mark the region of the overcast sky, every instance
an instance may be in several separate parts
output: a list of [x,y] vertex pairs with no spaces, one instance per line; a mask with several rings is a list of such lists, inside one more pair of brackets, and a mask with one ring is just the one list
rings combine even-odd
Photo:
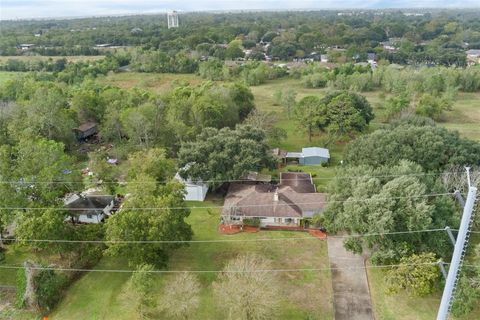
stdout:
[[110,15],[163,12],[168,10],[191,11],[218,10],[265,9],[324,9],[347,8],[363,8],[367,9],[382,8],[409,8],[428,7],[432,8],[439,7],[452,8],[473,7],[480,8],[480,0],[450,0],[446,1],[432,0],[345,0],[341,1],[335,0],[0,0],[0,20],[23,18],[64,17]]

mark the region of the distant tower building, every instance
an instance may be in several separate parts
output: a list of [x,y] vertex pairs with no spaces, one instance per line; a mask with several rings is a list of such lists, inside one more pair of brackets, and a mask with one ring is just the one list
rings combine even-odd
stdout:
[[173,28],[177,28],[179,25],[178,15],[176,11],[171,11],[173,12],[168,12],[167,15],[168,29]]

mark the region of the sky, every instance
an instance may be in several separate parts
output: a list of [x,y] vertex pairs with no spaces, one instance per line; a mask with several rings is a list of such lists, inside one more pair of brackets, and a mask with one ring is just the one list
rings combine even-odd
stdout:
[[58,17],[76,17],[152,13],[164,12],[170,10],[186,11],[237,10],[245,10],[252,9],[256,10],[307,9],[338,9],[351,8],[370,9],[393,8],[434,8],[438,7],[451,8],[480,7],[480,0],[451,0],[445,1],[431,0],[304,0],[0,0],[0,20],[37,18]]

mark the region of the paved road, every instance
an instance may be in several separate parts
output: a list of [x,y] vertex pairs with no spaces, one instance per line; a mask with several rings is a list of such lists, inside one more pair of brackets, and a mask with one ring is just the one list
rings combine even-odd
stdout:
[[[353,254],[347,251],[343,246],[343,239],[337,238],[327,238],[330,267],[332,268],[332,280],[334,299],[335,320],[372,320],[374,319],[366,271],[364,268],[364,260],[362,256]],[[335,268],[352,268],[350,269],[339,269],[335,270]]]

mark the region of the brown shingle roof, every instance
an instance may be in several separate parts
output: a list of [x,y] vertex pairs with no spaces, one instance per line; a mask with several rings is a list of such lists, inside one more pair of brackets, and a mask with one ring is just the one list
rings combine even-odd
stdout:
[[280,172],[280,186],[289,186],[297,192],[302,193],[312,193],[316,192],[315,186],[312,182],[311,175],[307,173],[299,172]]
[[237,215],[253,217],[311,217],[313,214],[322,212],[325,206],[326,195],[321,193],[298,193],[289,186],[280,186],[278,189],[278,201],[274,201],[274,196],[276,187],[272,185],[257,185],[231,184],[226,198],[225,199],[222,215]]

